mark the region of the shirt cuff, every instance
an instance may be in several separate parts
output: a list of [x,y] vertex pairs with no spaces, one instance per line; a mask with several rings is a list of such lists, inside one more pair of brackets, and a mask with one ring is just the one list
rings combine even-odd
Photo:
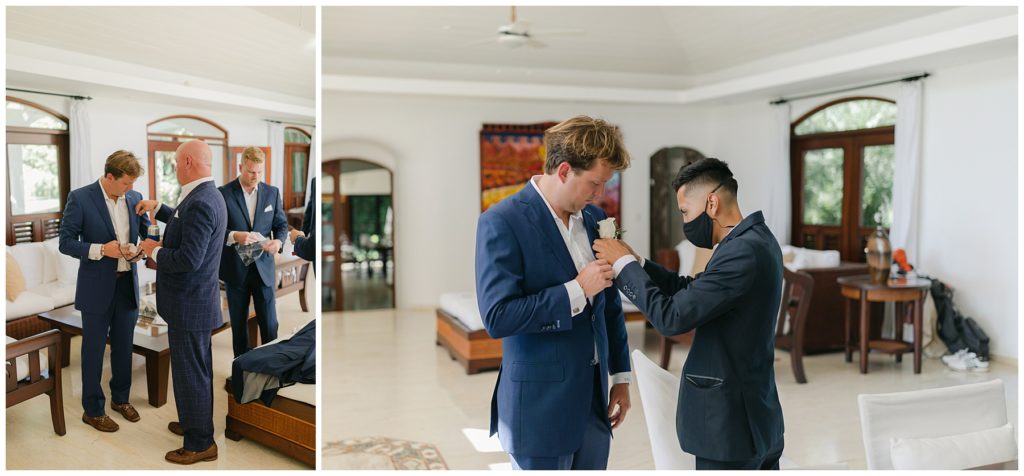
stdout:
[[157,255],[160,250],[162,250],[162,247],[156,247],[153,252],[153,254],[151,257],[155,263],[156,261],[157,263]]
[[567,291],[570,303],[571,316],[574,317],[583,311],[587,304],[587,300],[581,285],[574,279],[564,284]]
[[627,254],[617,259],[613,266],[614,277],[617,278],[620,273],[625,266],[632,262],[637,262],[636,257],[630,254]]
[[227,238],[226,245],[229,246],[236,244],[237,242],[234,237],[235,232],[236,233],[240,231],[230,231],[228,234]]
[[612,385],[623,383],[627,384],[631,383],[631,372],[622,372],[616,373],[611,375],[611,381]]
[[89,260],[99,260],[103,258],[102,251],[102,244],[91,244],[89,249],[88,256]]

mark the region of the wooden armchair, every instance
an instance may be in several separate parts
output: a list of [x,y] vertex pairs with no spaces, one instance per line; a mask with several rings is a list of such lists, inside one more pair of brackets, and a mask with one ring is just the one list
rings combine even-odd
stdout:
[[[783,292],[775,337],[776,347],[789,348],[790,352],[791,367],[797,382],[802,384],[807,382],[802,360],[804,347],[805,333],[807,318],[814,289],[814,279],[807,273],[800,271],[794,271],[784,268]],[[787,320],[789,325],[788,332],[786,326]]]
[[[49,397],[51,414],[54,431],[61,436],[66,435],[61,379],[61,355],[62,351],[60,331],[55,329],[20,340],[6,343],[7,378],[6,407],[10,407],[45,393]],[[28,375],[18,376],[17,358],[27,355]],[[43,378],[40,361],[40,353],[41,349],[47,349],[48,376]]]

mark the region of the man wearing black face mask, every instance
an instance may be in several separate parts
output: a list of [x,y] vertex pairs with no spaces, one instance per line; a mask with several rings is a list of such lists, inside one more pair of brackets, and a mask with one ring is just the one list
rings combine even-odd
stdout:
[[742,217],[737,201],[738,184],[725,162],[709,157],[682,168],[673,182],[687,239],[698,247],[715,249],[705,271],[694,277],[680,276],[651,261],[640,258],[623,242],[616,240],[596,240],[593,246],[597,257],[613,264],[616,285],[643,313],[656,329],[664,335],[678,335],[697,328],[682,374],[677,413],[677,435],[683,450],[696,456],[696,469],[776,469],[783,449],[784,424],[774,376],[774,336],[782,286],[782,259],[780,246],[765,223],[761,211]]

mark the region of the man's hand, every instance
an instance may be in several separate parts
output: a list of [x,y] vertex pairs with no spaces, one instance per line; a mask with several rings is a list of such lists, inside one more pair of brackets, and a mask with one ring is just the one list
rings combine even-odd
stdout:
[[162,246],[161,243],[151,239],[147,239],[139,244],[143,252],[149,257],[153,257],[153,252],[157,247]]
[[612,266],[604,260],[599,259],[590,263],[582,269],[576,278],[575,278],[582,288],[586,297],[590,298],[612,285],[613,272]]
[[624,242],[620,240],[610,239],[599,239],[594,241],[593,248],[596,258],[604,260],[613,265],[620,258],[627,255],[632,255],[639,260],[639,258],[633,250]]
[[305,237],[305,235],[301,230],[295,229],[291,229],[289,232],[289,241],[293,242],[294,244],[297,238],[298,237]]
[[[135,210],[136,214],[140,216],[147,212],[156,212],[159,205],[158,201],[154,200],[142,200],[137,203]],[[156,222],[150,222],[154,224]]]
[[621,383],[613,385],[610,391],[609,399],[608,416],[613,429],[623,422],[627,413],[631,407],[629,389],[629,384],[625,383]]
[[272,254],[277,253],[280,249],[282,245],[281,241],[275,239],[270,241],[261,247],[264,251],[264,252]]
[[116,240],[111,240],[101,246],[101,252],[103,256],[116,259],[122,258],[121,249],[120,243]]
[[256,239],[251,232],[238,231],[233,233],[233,237],[236,243],[240,245],[248,245],[256,241]]

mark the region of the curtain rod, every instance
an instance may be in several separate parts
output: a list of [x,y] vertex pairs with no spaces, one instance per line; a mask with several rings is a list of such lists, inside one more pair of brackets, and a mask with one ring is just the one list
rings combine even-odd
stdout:
[[869,84],[835,90],[804,95],[787,98],[780,98],[769,103],[772,105],[782,104],[790,101],[810,98],[850,91],[871,87],[901,82],[910,82],[920,80],[929,77],[930,73],[923,73],[918,75],[901,78],[900,79],[890,80]]
[[57,96],[70,98],[80,100],[92,100],[92,97],[76,95],[71,95],[65,94],[39,91],[23,89],[13,88],[9,87],[5,90],[29,93],[47,95]]
[[281,124],[286,124],[302,126],[314,128],[316,128],[316,126],[311,124],[306,124],[291,122],[283,121],[268,119],[263,119],[263,121],[272,123]]

